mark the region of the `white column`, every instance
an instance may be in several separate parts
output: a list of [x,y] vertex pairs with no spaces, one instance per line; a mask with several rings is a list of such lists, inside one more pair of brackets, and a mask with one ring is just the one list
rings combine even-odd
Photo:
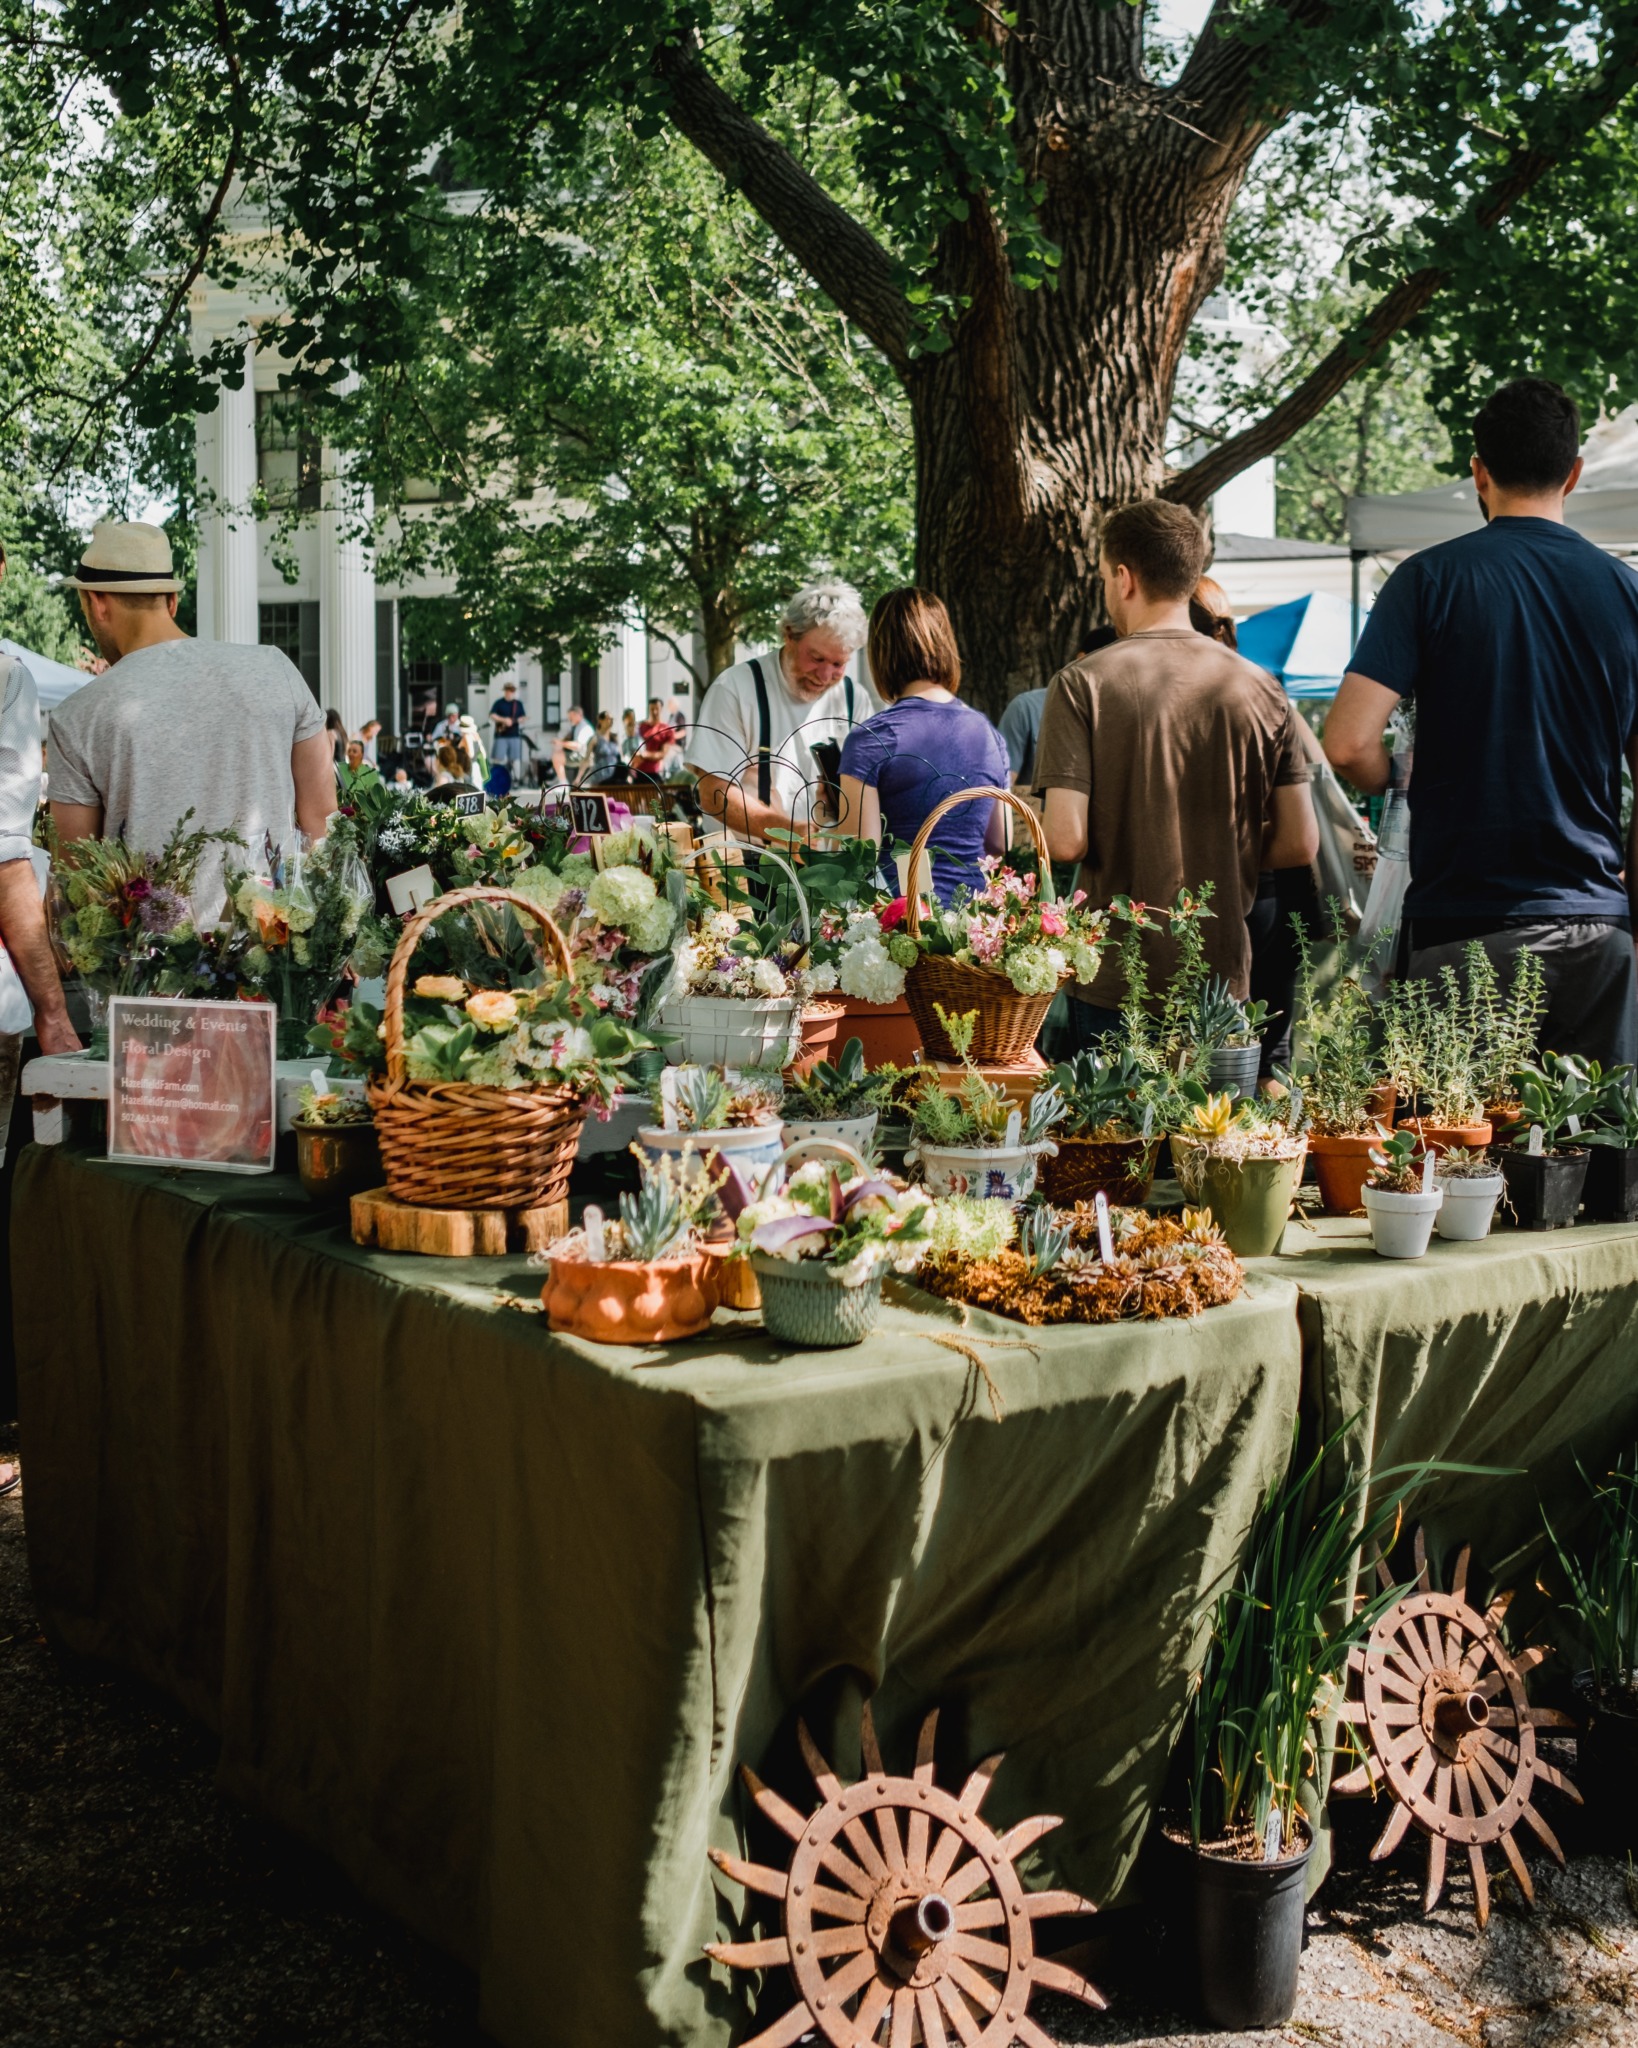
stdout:
[[258,591],[259,541],[252,500],[258,477],[252,368],[253,344],[245,345],[244,382],[238,391],[222,386],[215,411],[196,419],[196,462],[201,494],[198,590],[199,637],[252,645],[259,639]]
[[348,479],[344,453],[325,447],[325,481],[319,521],[321,668],[321,699],[325,707],[337,710],[351,735],[376,713],[375,575],[368,535],[374,507],[371,492]]
[[628,614],[620,623],[617,639],[608,659],[611,667],[618,663],[617,701],[611,691],[599,690],[601,708],[612,712],[618,731],[624,710],[633,709],[640,722],[646,718],[650,688],[648,639],[640,623]]

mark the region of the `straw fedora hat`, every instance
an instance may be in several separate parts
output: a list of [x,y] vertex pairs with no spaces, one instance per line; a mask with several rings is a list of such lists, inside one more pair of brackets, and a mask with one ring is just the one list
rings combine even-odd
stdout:
[[158,526],[141,522],[98,521],[75,573],[64,578],[65,587],[118,594],[179,593],[168,536]]

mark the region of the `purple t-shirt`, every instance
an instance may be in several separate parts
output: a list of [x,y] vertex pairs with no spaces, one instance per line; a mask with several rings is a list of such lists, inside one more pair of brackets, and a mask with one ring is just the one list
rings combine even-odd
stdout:
[[[985,785],[1010,787],[1009,758],[1001,735],[982,713],[958,701],[942,702],[914,696],[901,698],[848,734],[841,753],[841,773],[877,789],[884,833],[911,842],[936,804],[956,791]],[[948,902],[958,884],[976,888],[982,880],[978,865],[994,805],[990,799],[954,807],[941,819],[932,836],[934,889],[941,902]]]

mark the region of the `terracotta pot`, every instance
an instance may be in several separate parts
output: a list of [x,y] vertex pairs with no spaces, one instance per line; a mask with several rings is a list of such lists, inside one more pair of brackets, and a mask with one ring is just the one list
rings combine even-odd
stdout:
[[909,1066],[921,1049],[921,1035],[904,997],[894,1004],[878,1004],[839,994],[833,999],[842,1005],[842,1019],[837,1028],[837,1038],[843,1044],[852,1036],[860,1038],[867,1067],[874,1068],[887,1064]]
[[718,1302],[718,1262],[703,1252],[688,1257],[647,1263],[553,1258],[542,1294],[550,1329],[601,1343],[624,1344],[666,1343],[698,1334],[708,1326]]
[[1514,1101],[1487,1103],[1486,1114],[1492,1129],[1491,1144],[1498,1148],[1511,1143],[1514,1135],[1526,1126],[1521,1103]]
[[297,1169],[303,1190],[314,1202],[337,1203],[383,1184],[384,1176],[377,1134],[372,1122],[349,1124],[310,1124],[299,1121],[294,1124]]
[[1371,1168],[1370,1150],[1381,1142],[1374,1133],[1329,1136],[1315,1133],[1309,1136],[1309,1150],[1315,1165],[1315,1173],[1325,1213],[1335,1216],[1353,1215],[1361,1209],[1363,1184]]
[[1159,1138],[1099,1139],[1058,1135],[1056,1154],[1042,1155],[1038,1179],[1047,1198],[1056,1207],[1073,1207],[1078,1201],[1092,1202],[1101,1190],[1111,1205],[1138,1207],[1148,1200],[1154,1175]]
[[1401,1121],[1399,1128],[1414,1130],[1419,1140],[1415,1156],[1420,1157],[1424,1151],[1432,1151],[1437,1157],[1455,1146],[1475,1150],[1485,1148],[1491,1142],[1492,1128],[1488,1121],[1446,1126],[1423,1118],[1409,1118]]
[[1366,1104],[1367,1114],[1387,1128],[1392,1128],[1397,1101],[1397,1085],[1390,1081],[1384,1081],[1371,1091]]
[[791,1070],[805,1078],[820,1060],[829,1060],[836,1049],[840,1024],[846,1010],[841,1002],[826,999],[808,1004],[802,1014],[802,1039]]
[[749,1260],[730,1258],[733,1243],[711,1243],[704,1248],[715,1270],[718,1306],[737,1311],[758,1310],[761,1306],[761,1292],[755,1269]]

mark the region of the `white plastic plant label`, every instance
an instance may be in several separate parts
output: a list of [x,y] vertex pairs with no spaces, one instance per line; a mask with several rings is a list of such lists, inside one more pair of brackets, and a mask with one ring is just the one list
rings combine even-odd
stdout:
[[605,1220],[601,1209],[594,1205],[587,1205],[582,1218],[588,1258],[594,1262],[602,1262],[606,1259]]
[[1430,1151],[1424,1154],[1422,1173],[1422,1192],[1425,1196],[1433,1191],[1436,1162],[1436,1155]]
[[1544,1151],[1544,1136],[1542,1127],[1538,1124],[1532,1124],[1529,1131],[1527,1148],[1528,1156],[1541,1157]]
[[1105,1265],[1112,1264],[1114,1256],[1109,1219],[1109,1208],[1106,1194],[1100,1188],[1095,1195],[1095,1212],[1101,1259]]
[[1151,1101],[1145,1105],[1141,1129],[1141,1137],[1146,1142],[1151,1139],[1154,1115],[1154,1106]]
[[1578,1115],[1572,1114],[1566,1119],[1566,1126],[1568,1133],[1572,1136],[1579,1136],[1581,1132],[1581,1121]]
[[1015,1148],[1020,1144],[1021,1128],[1021,1112],[1015,1107],[1009,1115],[1005,1131],[1004,1143],[1007,1148]]
[[678,1129],[676,1087],[677,1068],[667,1065],[662,1071],[660,1077],[661,1119],[663,1129],[672,1130]]

